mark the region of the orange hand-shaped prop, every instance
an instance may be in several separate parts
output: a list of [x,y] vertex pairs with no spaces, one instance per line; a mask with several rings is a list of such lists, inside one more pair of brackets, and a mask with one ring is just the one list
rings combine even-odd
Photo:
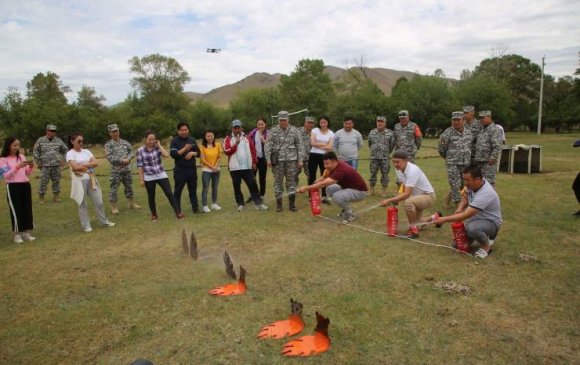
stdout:
[[314,335],[312,336],[304,336],[285,344],[282,353],[285,356],[300,356],[304,357],[318,354],[327,351],[330,347],[330,339],[328,335],[328,327],[330,323],[329,319],[316,312],[317,324]]
[[288,320],[277,321],[263,327],[257,337],[260,339],[265,339],[270,338],[279,339],[300,333],[304,327],[304,322],[302,318],[302,311],[303,305],[296,301],[290,298],[291,306],[291,313]]
[[[209,294],[213,295],[222,296],[238,295],[246,292],[247,288],[245,281],[246,270],[240,265],[240,274],[238,279],[236,283],[232,284],[228,284],[223,286],[218,287],[209,291]],[[229,256],[226,251],[224,254],[224,261],[226,268],[226,272],[234,279],[236,279],[236,274],[233,265]]]

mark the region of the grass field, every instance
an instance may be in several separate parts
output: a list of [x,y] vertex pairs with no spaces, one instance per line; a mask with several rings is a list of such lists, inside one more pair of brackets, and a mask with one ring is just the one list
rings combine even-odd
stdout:
[[[236,213],[229,173],[223,169],[220,186],[221,212],[193,216],[187,208],[185,221],[175,220],[166,201],[159,191],[160,221],[149,222],[145,191],[136,184],[137,200],[144,208],[140,211],[122,210],[120,216],[110,217],[118,226],[82,234],[75,203],[68,198],[57,204],[37,205],[35,195],[36,243],[12,244],[6,198],[0,200],[0,364],[129,364],[137,358],[146,358],[158,364],[280,364],[301,362],[315,364],[579,364],[580,325],[579,219],[570,215],[579,208],[570,186],[580,167],[579,151],[570,147],[580,134],[554,135],[508,134],[509,143],[543,144],[543,174],[526,175],[498,174],[497,187],[501,199],[504,223],[492,257],[481,261],[441,248],[426,246],[341,225],[311,216],[305,195],[298,198],[299,213],[249,210]],[[261,326],[288,317],[290,297],[303,302],[307,334],[314,330],[316,310],[330,318],[331,349],[321,356],[303,360],[285,359],[279,353],[285,341],[260,341],[255,338]],[[224,298],[208,296],[208,289],[230,282],[223,269],[222,251],[228,250],[235,264],[246,266],[249,291],[243,296]],[[436,188],[438,209],[448,188],[443,161],[436,156],[434,139],[426,141],[417,161]],[[201,258],[195,263],[180,253],[181,229],[194,230],[198,238]],[[380,232],[385,230],[385,209],[372,209],[360,214],[357,224]],[[451,241],[451,227],[422,231],[421,240],[445,245]],[[437,286],[446,281],[468,286],[469,294],[447,293]],[[376,196],[353,205],[359,212],[380,201]],[[323,215],[335,217],[339,210],[336,206],[324,207]],[[107,201],[108,177],[99,177]],[[69,195],[70,179],[63,179],[64,197]],[[368,162],[361,161],[361,173],[368,179]],[[271,184],[265,202],[274,206]],[[109,171],[107,162],[98,169],[103,176]],[[533,255],[532,260],[523,260],[521,254]],[[33,179],[33,191],[37,191],[38,179]],[[94,228],[98,226],[90,204]],[[189,206],[184,192],[183,207]]]

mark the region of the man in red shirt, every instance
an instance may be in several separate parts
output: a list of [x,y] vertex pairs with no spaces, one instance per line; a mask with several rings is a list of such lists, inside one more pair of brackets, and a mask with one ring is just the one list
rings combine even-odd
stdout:
[[353,212],[349,207],[349,202],[354,202],[363,200],[368,194],[368,189],[364,180],[358,172],[352,167],[343,161],[339,161],[335,151],[331,151],[323,154],[323,161],[325,169],[324,173],[311,185],[301,187],[296,191],[303,193],[312,189],[317,189],[326,188],[327,195],[330,196],[335,203],[342,208],[341,217],[344,223],[352,222],[356,217]]

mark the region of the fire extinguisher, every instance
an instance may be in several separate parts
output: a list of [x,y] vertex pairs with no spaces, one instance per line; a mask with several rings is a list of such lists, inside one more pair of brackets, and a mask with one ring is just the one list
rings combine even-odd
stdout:
[[465,229],[463,222],[460,221],[452,223],[452,228],[454,239],[456,246],[457,250],[464,252],[469,252],[469,244]]
[[398,232],[398,209],[395,204],[391,204],[387,209],[387,223],[386,221],[387,229],[387,234],[390,236],[396,236]]
[[321,201],[320,194],[318,189],[311,189],[309,193],[310,193],[310,205],[312,214],[316,216],[321,214]]

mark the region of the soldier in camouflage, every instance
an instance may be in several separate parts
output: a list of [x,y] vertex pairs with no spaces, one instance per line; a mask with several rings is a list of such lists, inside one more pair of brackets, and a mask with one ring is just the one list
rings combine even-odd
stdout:
[[134,194],[132,186],[132,175],[130,167],[130,163],[134,156],[133,150],[131,144],[127,141],[120,138],[120,132],[117,124],[112,124],[107,127],[111,139],[105,143],[104,149],[107,160],[111,163],[111,167],[109,200],[111,207],[112,214],[119,214],[117,191],[122,182],[124,186],[124,193],[129,205],[129,209],[140,209],[141,207],[134,202]]
[[304,151],[303,160],[303,164],[302,168],[299,168],[296,177],[296,186],[300,185],[299,184],[299,176],[302,170],[308,179],[309,176],[309,169],[308,165],[309,155],[311,148],[310,140],[311,136],[311,132],[314,126],[314,118],[309,116],[305,117],[305,118],[303,127],[299,128],[299,131],[301,135]]
[[[445,160],[449,185],[451,190],[449,197],[457,205],[461,200],[461,196],[460,191],[463,185],[462,176],[463,169],[471,164],[471,146],[472,140],[471,131],[464,126],[464,113],[461,111],[452,112],[452,126],[446,129],[440,136],[438,147],[438,152]],[[445,204],[448,205],[449,201]]]
[[475,163],[479,166],[482,171],[484,177],[495,189],[495,178],[497,167],[497,163],[501,153],[502,145],[502,137],[501,130],[493,123],[491,111],[486,110],[479,113],[482,128],[478,135],[477,139],[475,157]]
[[464,114],[464,124],[465,128],[469,129],[471,133],[472,138],[471,149],[471,159],[470,163],[473,164],[475,163],[475,150],[477,138],[478,135],[481,130],[482,126],[479,120],[475,118],[475,110],[474,106],[464,106],[463,110]]
[[277,205],[276,212],[281,212],[283,209],[282,203],[283,185],[284,178],[286,182],[286,191],[289,195],[289,209],[292,211],[297,211],[295,203],[296,195],[296,176],[299,168],[301,168],[304,160],[304,145],[300,133],[296,127],[289,125],[289,116],[287,111],[282,111],[278,113],[279,125],[272,128],[267,140],[265,148],[265,153],[268,165],[272,170],[275,178],[274,189]]
[[371,194],[374,194],[378,171],[381,171],[382,196],[386,196],[386,191],[389,181],[388,174],[390,170],[390,153],[394,150],[395,142],[394,135],[392,131],[386,128],[386,118],[383,116],[378,116],[376,120],[376,128],[371,131],[368,137],[368,142],[370,150],[370,177],[369,182]]
[[60,138],[56,136],[57,132],[57,127],[52,124],[48,124],[46,128],[46,135],[37,139],[33,149],[33,157],[36,164],[41,172],[40,185],[39,192],[40,204],[44,204],[44,199],[49,181],[52,181],[53,202],[60,202],[59,194],[61,189],[60,188],[61,170],[64,165],[65,156],[68,150],[67,146]]
[[399,123],[395,125],[394,129],[395,147],[396,150],[405,150],[409,155],[408,161],[415,163],[415,158],[417,151],[421,148],[422,140],[422,135],[419,126],[409,120],[409,112],[406,110],[401,110],[398,115],[399,117]]

